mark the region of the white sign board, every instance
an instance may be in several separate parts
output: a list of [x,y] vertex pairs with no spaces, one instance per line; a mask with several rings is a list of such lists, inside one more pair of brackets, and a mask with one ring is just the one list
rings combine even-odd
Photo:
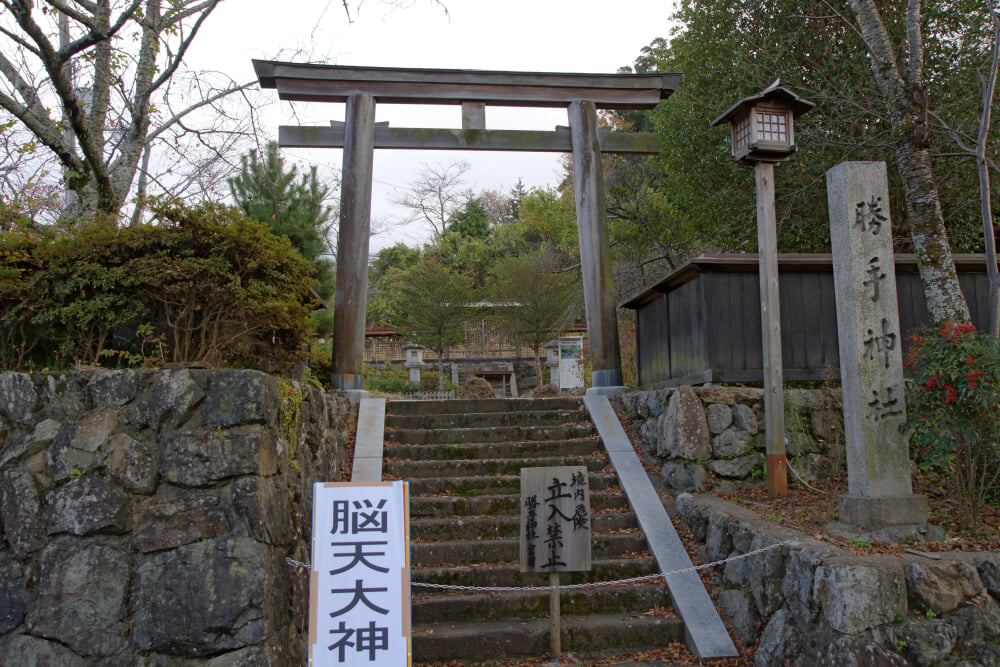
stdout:
[[559,389],[564,390],[582,388],[584,384],[583,361],[583,337],[566,337],[559,339]]
[[362,483],[316,483],[313,488],[312,563],[310,587],[309,664],[315,667],[333,665],[411,665],[409,529],[408,488],[404,481]]

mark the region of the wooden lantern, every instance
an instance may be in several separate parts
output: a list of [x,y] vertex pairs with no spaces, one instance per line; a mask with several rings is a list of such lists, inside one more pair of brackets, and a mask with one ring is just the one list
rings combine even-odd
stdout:
[[712,127],[728,121],[731,125],[732,147],[732,159],[743,164],[753,164],[759,162],[777,163],[787,160],[796,150],[794,128],[794,119],[812,108],[814,103],[802,98],[783,86],[780,78],[760,93],[740,100],[712,122]]

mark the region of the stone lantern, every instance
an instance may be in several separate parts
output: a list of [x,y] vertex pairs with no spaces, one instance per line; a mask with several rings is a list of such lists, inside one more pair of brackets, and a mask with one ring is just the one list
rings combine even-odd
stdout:
[[410,382],[419,385],[421,370],[427,366],[423,360],[423,354],[424,346],[416,343],[410,343],[405,348],[405,358],[404,367],[409,370],[410,378]]
[[[546,365],[550,370],[550,383],[559,388],[559,342],[557,338],[548,342],[542,346],[546,351]],[[542,378],[539,378],[539,382],[542,383]]]
[[755,166],[757,205],[758,253],[762,332],[762,357],[763,367],[768,491],[771,497],[787,497],[787,459],[785,445],[783,374],[778,277],[778,261],[775,206],[774,165],[788,159],[796,151],[794,125],[794,119],[813,108],[814,103],[800,97],[782,85],[782,79],[778,79],[758,94],[740,100],[712,122],[712,127],[727,122],[731,123],[732,159],[738,163]]
[[813,108],[815,103],[802,98],[783,86],[780,78],[760,93],[740,100],[712,122],[712,127],[728,121],[731,125],[732,159],[742,164],[773,163],[785,161],[797,150],[795,142],[794,119]]

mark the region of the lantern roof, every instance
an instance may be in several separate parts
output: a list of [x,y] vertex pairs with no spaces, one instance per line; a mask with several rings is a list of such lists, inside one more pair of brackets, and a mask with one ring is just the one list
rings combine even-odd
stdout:
[[813,108],[815,103],[801,97],[783,85],[783,81],[780,77],[758,94],[744,98],[734,104],[716,119],[711,122],[711,126],[715,126],[725,122],[731,122],[732,118],[739,115],[748,107],[764,102],[771,101],[789,106],[795,118]]

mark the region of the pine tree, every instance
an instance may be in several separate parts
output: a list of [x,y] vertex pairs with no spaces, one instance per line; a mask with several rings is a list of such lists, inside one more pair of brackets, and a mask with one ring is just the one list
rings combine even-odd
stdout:
[[315,166],[308,173],[300,174],[297,166],[287,167],[276,142],[268,142],[262,158],[255,149],[241,157],[241,172],[229,181],[231,193],[238,206],[247,216],[267,224],[275,235],[287,237],[302,256],[312,262],[318,273],[317,290],[325,299],[332,295],[334,287],[333,263],[321,256],[329,253],[329,235],[332,227],[331,208],[325,204],[331,189],[319,182]]

